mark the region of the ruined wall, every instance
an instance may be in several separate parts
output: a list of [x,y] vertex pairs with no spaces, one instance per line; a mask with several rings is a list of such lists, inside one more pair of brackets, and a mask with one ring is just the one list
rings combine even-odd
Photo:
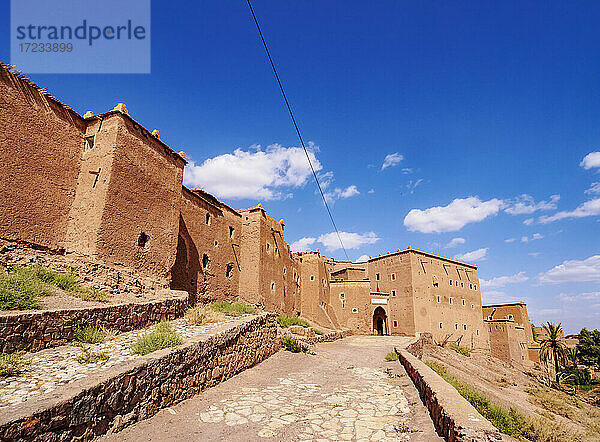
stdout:
[[104,209],[98,235],[96,253],[100,259],[129,266],[143,273],[149,273],[169,279],[171,268],[175,261],[181,200],[181,188],[185,161],[125,114],[117,110],[101,115],[105,124],[112,119],[118,119],[118,132]]
[[83,149],[83,136],[85,124],[79,115],[49,96],[40,92],[36,86],[8,71],[5,65],[0,65],[0,238],[28,242],[54,249],[62,248],[67,227],[68,215],[74,197],[81,153]]
[[239,293],[242,299],[253,304],[260,303],[267,309],[283,313],[295,315],[298,310],[298,299],[300,288],[300,272],[298,264],[292,255],[289,246],[284,239],[284,226],[282,221],[277,221],[267,215],[260,204],[254,208],[239,211],[242,216],[241,272]]
[[241,215],[199,191],[191,191],[183,186],[181,211],[176,261],[172,269],[171,288],[189,291],[193,293],[204,293],[217,301],[237,296],[239,291],[240,263]]

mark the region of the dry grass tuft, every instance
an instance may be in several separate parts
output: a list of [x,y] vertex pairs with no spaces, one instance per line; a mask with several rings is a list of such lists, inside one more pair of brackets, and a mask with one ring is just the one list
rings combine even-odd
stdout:
[[192,325],[203,325],[223,321],[226,314],[216,311],[208,305],[200,305],[192,308],[188,310],[185,314],[185,318],[188,323]]

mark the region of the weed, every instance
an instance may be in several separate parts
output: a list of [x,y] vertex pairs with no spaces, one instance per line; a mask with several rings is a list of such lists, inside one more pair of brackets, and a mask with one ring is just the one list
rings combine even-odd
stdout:
[[508,410],[491,403],[486,397],[477,391],[470,385],[448,373],[443,365],[433,362],[425,363],[451,385],[485,417],[501,432],[522,440],[537,442],[564,440],[576,441],[580,439],[580,435],[571,432],[558,424],[547,419],[533,419],[525,416],[512,407]]
[[210,305],[213,310],[224,314],[230,316],[240,316],[246,314],[256,314],[257,310],[253,307],[242,302],[236,302],[232,303],[228,301],[223,301],[221,302],[213,303]]
[[22,352],[17,352],[13,353],[0,353],[0,380],[10,376],[13,376],[21,372],[23,368],[31,364],[30,360],[23,358]]
[[39,297],[50,295],[52,289],[46,284],[30,273],[21,272],[11,269],[8,274],[0,274],[0,310],[22,310],[37,309],[41,307]]
[[277,317],[278,324],[282,327],[297,326],[301,326],[305,328],[311,327],[307,321],[297,317],[290,316],[282,314]]
[[102,342],[106,336],[106,330],[102,327],[95,326],[89,325],[77,325],[74,330],[74,338],[76,342],[82,343],[86,343],[93,344]]
[[308,351],[300,345],[299,344],[297,340],[291,337],[284,336],[280,338],[281,344],[285,349],[285,350],[289,351],[293,353],[297,353],[302,352],[306,353]]
[[222,321],[226,315],[224,313],[218,312],[206,305],[200,305],[192,308],[186,311],[185,316],[185,320],[192,325],[203,325]]
[[77,361],[82,364],[96,363],[97,362],[107,360],[110,358],[108,352],[94,352],[84,347],[82,353],[77,357]]
[[454,343],[450,343],[450,348],[458,353],[468,357],[470,357],[472,350],[466,347],[458,345]]
[[313,328],[315,334],[318,335],[324,335],[324,332],[320,330],[316,329]]
[[385,361],[391,362],[392,361],[398,361],[398,356],[396,352],[388,352],[385,357]]
[[85,301],[108,302],[108,296],[105,292],[92,288],[87,288],[81,287],[76,291],[70,293],[70,294],[79,298]]
[[162,321],[156,325],[154,330],[152,332],[139,336],[133,346],[131,347],[134,354],[145,355],[161,349],[179,346],[182,342],[182,338],[177,333],[171,323],[167,321]]

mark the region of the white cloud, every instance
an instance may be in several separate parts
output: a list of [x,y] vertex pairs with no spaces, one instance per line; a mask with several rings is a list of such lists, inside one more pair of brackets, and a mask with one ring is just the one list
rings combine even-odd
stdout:
[[480,279],[480,284],[482,288],[496,288],[503,287],[508,284],[521,283],[527,281],[529,278],[525,274],[525,272],[520,272],[514,275],[506,276],[495,277],[488,280]]
[[587,292],[572,295],[574,294],[569,294],[561,293],[556,297],[561,300],[566,302],[585,301],[587,302],[592,301],[600,301],[600,292]]
[[328,202],[333,202],[339,199],[344,199],[361,194],[358,190],[356,185],[351,185],[344,189],[340,188],[336,188],[331,192],[326,192],[325,197]]
[[[363,234],[344,232],[339,232],[345,248],[348,249],[355,249],[367,244],[372,244],[376,242],[380,239],[374,232],[367,232]],[[331,232],[331,233],[320,235],[317,241],[321,243],[329,250],[332,251],[342,248],[336,232]]]
[[534,218],[528,218],[523,221],[523,224],[528,226],[533,224],[534,222]]
[[532,241],[545,238],[544,237],[544,236],[538,233],[534,233],[531,237],[526,236],[522,236],[521,241],[522,242],[526,243]]
[[507,294],[501,291],[497,291],[493,290],[487,291],[482,290],[483,305],[490,304],[496,304],[501,303],[516,302],[525,301],[525,299],[507,295]]
[[381,170],[383,170],[389,167],[393,167],[400,163],[403,159],[403,155],[402,155],[397,152],[396,153],[388,154],[385,158],[382,165]]
[[437,206],[423,210],[417,209],[411,209],[404,219],[404,225],[411,231],[418,231],[424,233],[457,231],[469,223],[481,221],[489,216],[497,214],[503,206],[503,202],[498,199],[493,199],[486,201],[482,201],[477,197],[472,196],[464,199],[456,199],[446,206]]
[[505,239],[504,242],[509,243],[515,242],[516,240],[516,238],[507,238],[509,239]]
[[409,194],[413,194],[414,193],[416,188],[425,180],[422,179],[417,179],[416,181],[410,180],[409,181],[406,185],[407,191],[408,189]]
[[371,189],[367,192],[370,194],[376,193],[375,192],[375,190],[373,189]]
[[316,242],[316,238],[312,237],[304,237],[290,244],[290,247],[293,252],[300,252],[309,251],[311,246]]
[[[284,147],[278,144],[272,144],[262,151],[261,146],[252,146],[247,150],[237,149],[231,154],[225,154],[205,160],[201,165],[191,161],[186,167],[184,173],[184,183],[190,187],[199,187],[221,198],[238,199],[244,198],[269,200],[280,199],[288,195],[288,192],[281,192],[285,189],[296,188],[305,185],[310,178],[312,173],[303,149],[298,147]],[[314,151],[319,149],[309,142],[309,155],[316,171],[321,170],[322,166],[315,156]]]
[[587,170],[588,169],[600,167],[600,152],[590,152],[590,153],[586,155],[583,159],[580,164],[580,166]]
[[367,262],[369,260],[369,256],[367,255],[361,255],[361,256],[357,258],[354,262],[358,263]]
[[489,249],[490,248],[481,248],[476,250],[462,254],[457,255],[456,258],[459,260],[468,262],[475,261],[480,261],[484,260],[486,256]]
[[600,194],[600,182],[594,182],[589,189],[585,190],[585,194],[591,195],[594,194]]
[[595,255],[583,260],[566,260],[561,264],[539,275],[539,281],[543,284],[552,284],[570,282],[600,282],[600,255]]
[[466,241],[465,239],[460,237],[455,237],[457,238],[454,238],[444,247],[448,248],[452,248],[465,243]]
[[600,215],[600,198],[596,198],[585,202],[575,209],[571,211],[564,211],[558,212],[551,216],[543,216],[539,218],[539,221],[544,224],[552,222],[559,220],[570,218],[579,218],[591,216],[595,216]]
[[413,173],[413,169],[411,168],[405,168],[401,169],[401,171],[403,174],[409,174]]
[[523,194],[510,201],[505,201],[508,205],[504,211],[512,215],[531,214],[537,211],[551,210],[555,210],[557,207],[556,203],[560,200],[560,195],[552,195],[548,201],[540,201],[536,203],[533,197],[527,194]]
[[529,256],[536,257],[541,255],[541,252],[532,252],[528,253]]

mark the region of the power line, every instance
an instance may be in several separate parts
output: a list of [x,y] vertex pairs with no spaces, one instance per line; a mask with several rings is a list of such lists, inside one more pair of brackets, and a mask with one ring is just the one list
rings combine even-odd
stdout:
[[289,113],[301,144],[306,156],[316,183],[338,238],[347,260],[350,261],[346,250],[342,241],[341,236],[334,219],[320,184],[316,173],[302,137],[301,133],[297,124],[282,84],[271,56],[267,45],[262,33],[259,23],[255,14],[250,0],[247,0],[248,5],[267,55],[281,92]]

